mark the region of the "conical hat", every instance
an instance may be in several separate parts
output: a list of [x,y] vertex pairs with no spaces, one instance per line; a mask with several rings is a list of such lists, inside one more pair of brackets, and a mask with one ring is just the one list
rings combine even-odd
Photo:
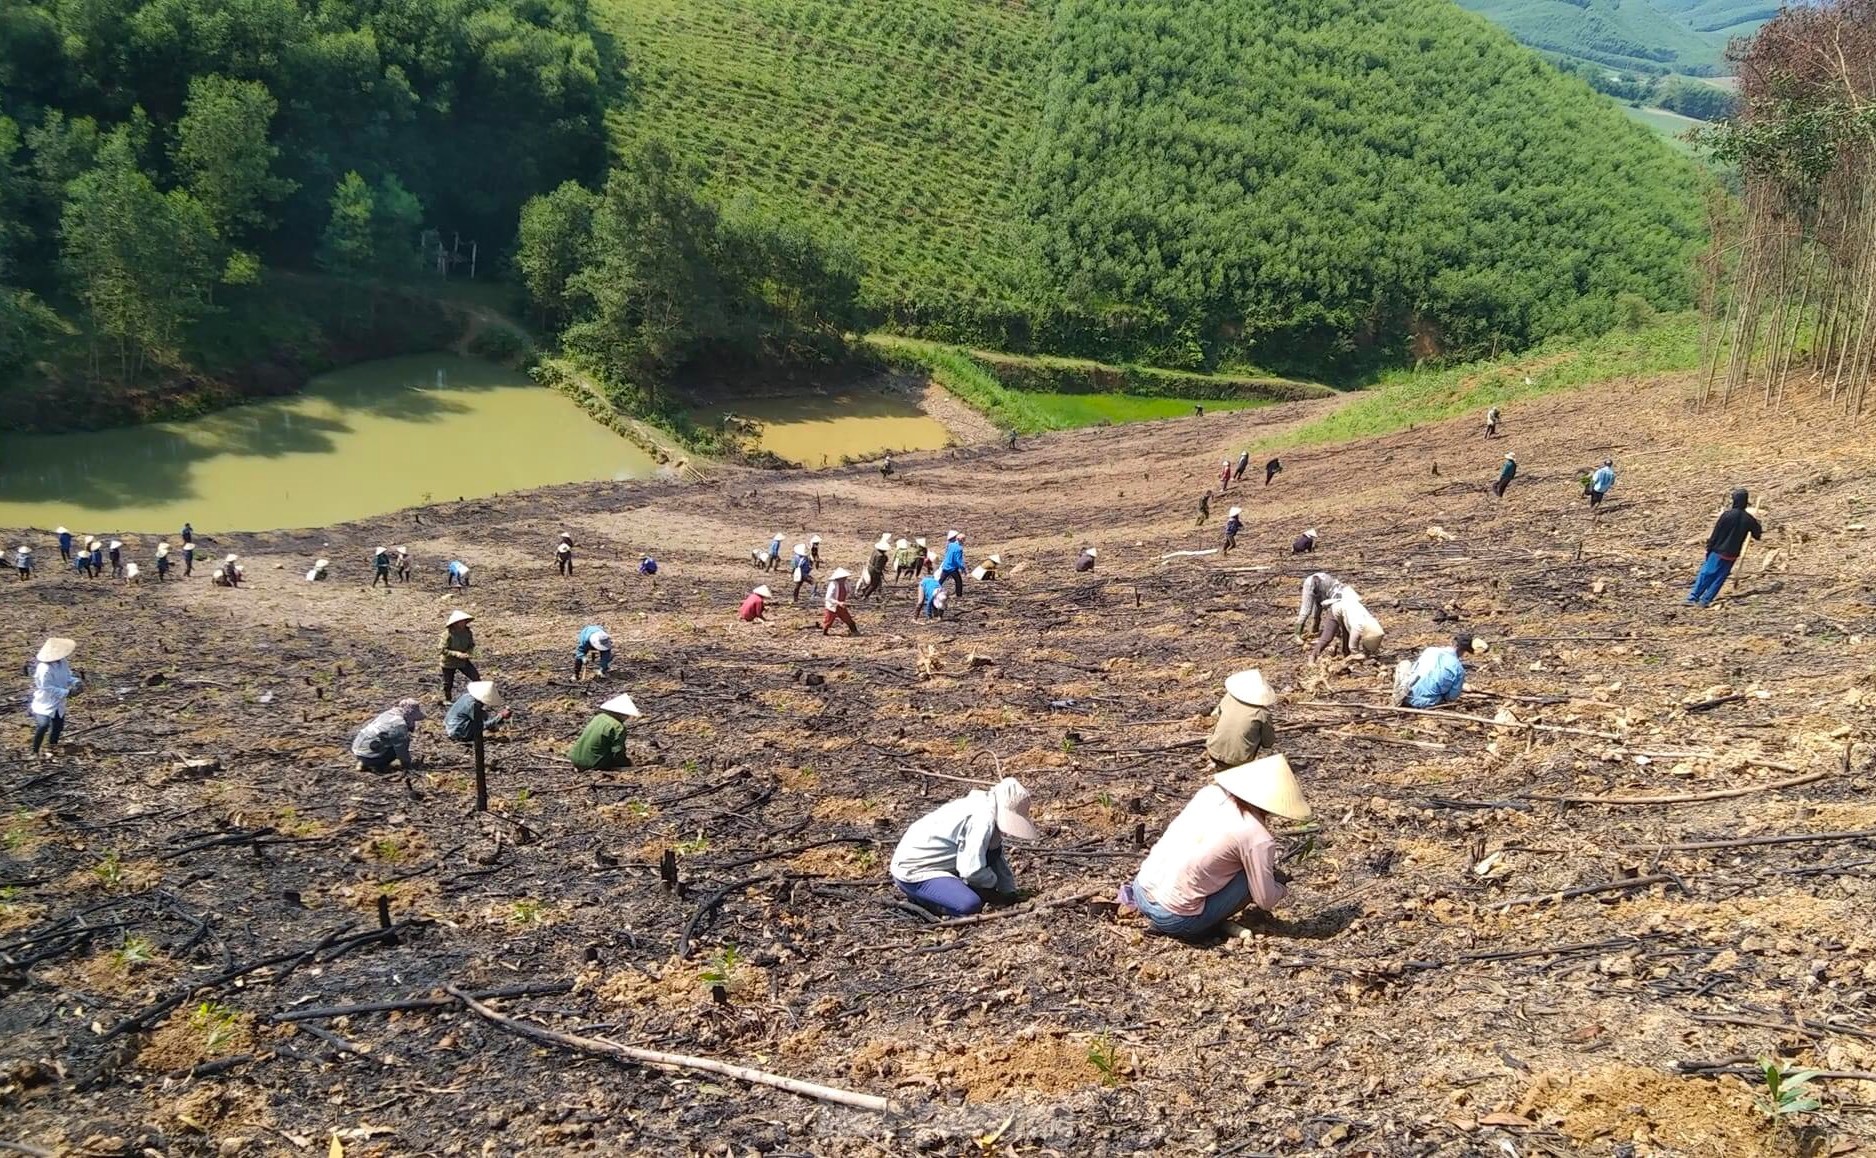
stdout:
[[875,545],[875,550],[887,550],[891,545],[892,540],[889,533],[882,533]]
[[1001,561],[1000,554],[993,554],[989,557],[988,562],[993,565],[1000,565]]
[[1272,754],[1218,773],[1213,779],[1233,797],[1285,819],[1300,822],[1308,820],[1312,810],[1305,800],[1287,760],[1280,754]]
[[1234,506],[1229,509],[1227,513],[1227,517],[1236,517],[1242,514],[1242,508]]
[[1225,680],[1225,690],[1232,698],[1244,704],[1259,707],[1268,707],[1276,704],[1276,695],[1258,669],[1248,669],[1234,673]]
[[120,550],[124,544],[119,540],[114,539],[109,542],[109,549],[114,550]]
[[453,626],[459,623],[464,623],[472,621],[474,617],[466,612],[459,610],[452,610],[446,620],[446,626]]
[[492,681],[483,680],[469,683],[466,689],[467,693],[476,701],[489,708],[498,709],[503,706],[503,700]]
[[165,542],[159,542],[154,553],[160,557],[168,555],[170,551],[169,543]]
[[844,568],[837,568],[829,577],[830,582],[841,579],[851,577],[851,572]]
[[629,694],[622,693],[601,704],[599,710],[617,715],[636,718],[643,715]]
[[1090,557],[1097,557],[1098,553],[1097,548],[1091,546],[1084,548],[1084,554]]
[[815,535],[809,540],[811,544],[818,544],[822,542],[820,535]]
[[71,638],[53,637],[46,640],[36,657],[38,662],[50,663],[65,659],[74,653],[77,644]]
[[54,534],[60,535],[71,534],[66,527],[60,526],[55,529]]
[[794,553],[797,555],[805,555],[808,553],[805,544],[797,543],[794,548]]
[[894,546],[898,549],[906,549],[909,545],[908,541],[903,538],[898,538]]
[[754,588],[752,593],[766,600],[774,598],[773,593],[765,583]]
[[238,555],[232,553],[227,555],[224,562],[228,564],[232,564],[238,562]]

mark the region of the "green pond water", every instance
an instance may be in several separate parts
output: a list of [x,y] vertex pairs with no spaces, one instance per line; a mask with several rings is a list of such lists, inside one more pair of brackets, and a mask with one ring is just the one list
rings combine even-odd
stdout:
[[944,448],[952,438],[946,428],[908,399],[884,391],[860,391],[738,399],[691,408],[693,422],[715,429],[726,412],[761,423],[758,447],[810,468],[840,465],[843,457],[864,458],[890,451]]
[[349,521],[422,503],[485,496],[557,483],[647,477],[656,465],[644,451],[591,420],[568,399],[514,371],[475,358],[435,353],[361,364],[314,379],[303,394],[225,410],[198,419],[89,433],[0,437],[0,526],[51,528],[61,524],[83,533],[171,532],[187,520],[204,532],[269,530]]

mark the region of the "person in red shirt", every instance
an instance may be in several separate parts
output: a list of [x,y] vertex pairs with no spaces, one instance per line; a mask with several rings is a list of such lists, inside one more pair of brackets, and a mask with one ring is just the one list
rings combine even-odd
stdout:
[[739,618],[745,622],[766,622],[766,602],[773,597],[771,590],[765,585],[756,586],[742,604],[739,611]]

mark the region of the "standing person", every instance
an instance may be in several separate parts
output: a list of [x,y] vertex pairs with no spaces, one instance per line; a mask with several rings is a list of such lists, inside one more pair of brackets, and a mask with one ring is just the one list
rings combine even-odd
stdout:
[[1495,496],[1502,498],[1509,484],[1515,477],[1518,469],[1514,454],[1507,452],[1500,472],[1491,490]]
[[1122,907],[1137,907],[1158,934],[1197,940],[1218,930],[1250,903],[1271,912],[1285,899],[1288,890],[1278,875],[1275,839],[1270,830],[1272,816],[1295,822],[1305,821],[1312,815],[1285,757],[1273,754],[1216,774],[1211,782],[1199,790],[1154,844],[1132,882],[1121,889]]
[[783,538],[782,532],[778,532],[772,537],[768,551],[767,569],[771,571],[778,569],[780,563]]
[[55,531],[58,541],[58,547],[62,562],[69,564],[72,558],[73,534],[65,526],[58,526]]
[[808,586],[811,596],[813,592],[812,574],[814,562],[808,554],[805,544],[797,543],[794,548],[790,573],[795,583],[792,596],[793,601],[798,602],[801,589],[804,585]]
[[455,680],[459,671],[469,682],[481,679],[473,659],[476,643],[471,625],[474,617],[460,610],[452,610],[446,620],[445,630],[439,644],[441,663],[442,703],[453,701]]
[[1348,588],[1334,575],[1325,571],[1319,571],[1307,577],[1301,586],[1301,598],[1296,625],[1299,640],[1307,639],[1307,633],[1314,633],[1320,629],[1323,612],[1327,605],[1345,589],[1353,595],[1353,588]]
[[818,534],[811,536],[809,543],[809,556],[817,567],[821,561],[819,552],[822,539]]
[[590,656],[596,664],[600,678],[608,678],[613,657],[613,639],[601,625],[593,624],[583,628],[578,638],[573,665],[574,681],[581,680],[584,668]]
[[1276,737],[1269,710],[1277,701],[1276,695],[1257,668],[1234,673],[1225,680],[1223,697],[1214,713],[1219,719],[1206,743],[1206,751],[1216,770],[1243,765],[1257,758],[1261,751],[1275,748]]
[[1198,516],[1196,525],[1201,526],[1208,520],[1210,513],[1210,495],[1208,491],[1202,494],[1198,506]]
[[404,545],[397,545],[394,549],[397,576],[400,583],[408,582],[411,577],[411,565],[408,550]]
[[573,548],[571,534],[563,532],[554,551],[558,575],[571,577],[573,571]]
[[381,583],[389,590],[391,583],[391,552],[385,546],[380,546],[375,549],[372,557],[373,577],[371,586],[375,587]]
[[1283,465],[1278,458],[1273,457],[1264,464],[1265,475],[1264,486],[1268,487],[1272,479],[1284,469]]
[[915,612],[915,621],[922,617],[937,619],[942,618],[942,585],[935,576],[927,576],[920,580],[919,591],[919,604]]
[[395,706],[377,715],[356,734],[350,746],[350,752],[357,759],[357,771],[385,772],[395,762],[406,772],[412,770],[416,763],[410,750],[415,726],[426,718],[417,700],[406,697]]
[[1005,902],[1016,899],[1016,887],[1002,839],[1033,840],[1039,832],[1030,818],[1031,794],[1015,779],[1008,776],[987,790],[975,790],[930,812],[909,826],[896,847],[889,867],[895,886],[915,904],[949,917],[967,916],[983,909],[986,892]]
[[1228,491],[1228,487],[1231,480],[1232,463],[1228,458],[1222,461],[1220,492],[1221,497]]
[[1488,408],[1485,418],[1485,437],[1489,440],[1496,437],[1500,419],[1500,411],[1498,406],[1494,405]]
[[907,540],[902,537],[896,540],[893,561],[895,582],[914,575],[917,568],[916,559],[913,550]]
[[757,585],[745,599],[739,609],[738,616],[744,622],[766,622],[766,603],[773,598],[773,593],[767,585]]
[[[468,684],[463,694],[455,700],[445,714],[443,725],[445,734],[451,739],[463,742],[472,742],[479,736],[486,736],[502,725],[509,717],[509,712],[493,681],[476,681]],[[480,715],[475,709],[482,708]]]
[[446,586],[451,589],[465,588],[469,587],[469,567],[459,560],[451,560],[446,565]]
[[1098,552],[1096,547],[1086,546],[1080,552],[1074,566],[1074,570],[1079,573],[1091,572],[1095,568]]
[[122,578],[124,574],[122,555],[122,541],[113,538],[108,544],[108,557],[113,578]]
[[627,744],[626,720],[639,718],[642,714],[629,694],[622,693],[603,703],[568,750],[567,756],[577,770],[587,771],[616,769],[630,766]]
[[1235,548],[1238,535],[1242,529],[1241,508],[1234,506],[1229,509],[1224,527],[1224,539],[1222,551],[1226,553]]
[[953,585],[953,592],[956,597],[961,598],[964,589],[965,559],[964,536],[961,532],[951,531],[947,535],[948,541],[938,577],[941,583],[948,578]]
[[75,640],[59,637],[46,639],[36,656],[29,712],[34,722],[32,754],[39,757],[44,744],[44,758],[52,758],[60,741],[65,721],[67,699],[82,686],[82,679],[71,670],[69,659],[76,649]]
[[180,532],[180,539],[186,548],[194,543],[194,534],[191,522],[185,521]]
[[892,544],[890,534],[884,531],[875,543],[866,566],[864,576],[859,588],[859,594],[863,597],[869,596],[877,599],[881,597],[890,550]]
[[1468,633],[1455,635],[1452,646],[1435,646],[1424,649],[1414,661],[1401,660],[1396,668],[1394,682],[1394,705],[1425,709],[1456,701],[1463,692],[1466,673],[1463,656],[1489,651],[1487,642]]
[[87,544],[87,554],[90,577],[95,579],[102,574],[104,562],[104,544],[99,540],[93,537]]
[[1599,513],[1598,509],[1615,483],[1615,473],[1612,459],[1605,459],[1601,465],[1591,476],[1585,488],[1585,494],[1592,513]]
[[225,585],[231,587],[239,587],[244,578],[244,569],[239,566],[238,555],[231,553],[226,556],[222,569],[227,581]]
[[155,552],[155,560],[159,582],[166,582],[171,568],[170,557],[170,548],[167,541],[162,541],[157,544]]
[[192,540],[185,539],[183,543],[183,578],[192,577],[193,565],[196,548]]
[[16,567],[19,579],[23,581],[28,580],[32,577],[33,555],[32,548],[28,545],[22,544],[16,551]]
[[1248,467],[1250,460],[1250,453],[1248,449],[1242,452],[1235,466],[1233,473],[1233,481],[1241,481]]
[[858,629],[848,605],[850,594],[850,572],[844,568],[836,568],[829,578],[824,595],[824,611],[821,627],[824,637],[835,622],[846,623],[850,635],[859,635]]
[[933,570],[933,558],[926,539],[918,536],[914,540],[915,556],[914,576],[928,576]]
[[1292,542],[1292,554],[1299,554],[1313,552],[1318,544],[1318,531],[1312,528],[1305,531]]
[[1748,509],[1748,491],[1741,487],[1732,492],[1729,508],[1718,517],[1706,545],[1706,556],[1686,599],[1686,604],[1708,607],[1717,596],[1741,553],[1747,538],[1760,540],[1764,528]]

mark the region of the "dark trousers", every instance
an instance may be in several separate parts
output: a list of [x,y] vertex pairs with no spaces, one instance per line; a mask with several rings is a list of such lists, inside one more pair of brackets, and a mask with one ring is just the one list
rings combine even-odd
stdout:
[[572,560],[571,555],[557,556],[557,567],[559,575],[571,576],[572,572]]
[[1236,546],[1236,533],[1230,533],[1225,536],[1222,550],[1227,553]]
[[159,582],[166,581],[170,568],[167,556],[157,561],[157,573]]
[[50,747],[56,747],[60,740],[65,718],[63,713],[47,716],[34,716],[36,724],[32,742],[32,750],[35,755],[39,752],[43,743]]
[[1264,484],[1267,488],[1276,473],[1276,471],[1267,469]]
[[1495,496],[1502,498],[1511,480],[1506,478],[1501,477],[1492,485],[1492,491]]
[[459,667],[444,666],[441,673],[443,694],[445,701],[453,701],[456,675],[460,672],[465,678],[466,682],[477,682],[480,678],[479,673],[473,662],[463,661]]
[[184,569],[183,573],[184,577],[188,577],[192,575],[193,565],[193,553],[186,552],[184,555]]
[[411,571],[407,562],[399,564],[397,571],[399,582],[409,582]]
[[388,566],[374,568],[374,577],[371,586],[376,587],[381,581],[388,589],[390,586],[390,571]]
[[63,562],[70,563],[71,559],[71,549],[68,547],[60,547],[60,557]]
[[953,595],[961,598],[963,591],[963,572],[959,570],[949,570],[940,574],[939,578],[941,583],[948,579],[953,583]]

